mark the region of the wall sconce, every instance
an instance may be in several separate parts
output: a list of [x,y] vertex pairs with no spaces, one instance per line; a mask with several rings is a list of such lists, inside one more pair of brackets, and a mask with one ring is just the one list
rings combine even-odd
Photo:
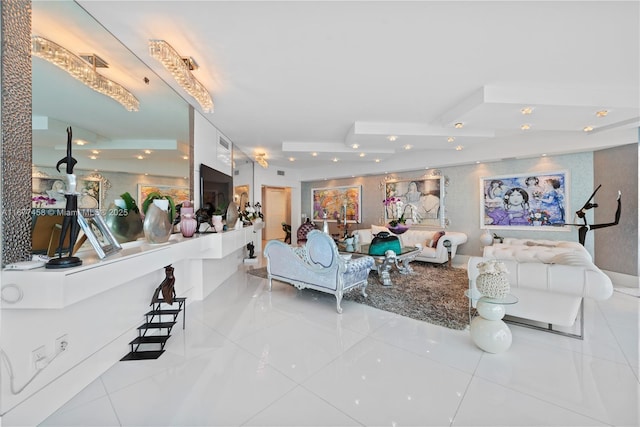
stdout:
[[266,160],[266,154],[264,153],[260,153],[255,155],[255,159],[257,163],[261,166],[266,169],[268,167],[268,163]]
[[149,47],[150,55],[157,60],[171,73],[174,78],[183,89],[198,101],[205,113],[213,113],[213,101],[210,95],[206,89],[193,75],[190,71],[198,68],[196,62],[191,58],[182,56],[164,40],[149,40]]
[[87,86],[96,91],[110,97],[121,104],[129,111],[139,111],[139,101],[127,90],[122,86],[96,72],[96,67],[99,62],[103,67],[107,67],[103,60],[95,61],[98,57],[90,54],[87,58],[93,61],[88,62],[61,46],[51,41],[33,34],[31,51],[32,55],[42,58],[62,69]]

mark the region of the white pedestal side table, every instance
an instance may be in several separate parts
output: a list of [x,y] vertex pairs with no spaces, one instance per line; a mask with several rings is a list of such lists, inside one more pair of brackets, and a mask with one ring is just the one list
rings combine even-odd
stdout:
[[503,298],[491,298],[482,296],[478,294],[471,295],[467,289],[464,294],[471,300],[477,300],[476,307],[478,314],[470,323],[470,332],[472,340],[478,347],[487,352],[492,353],[500,353],[509,349],[512,342],[512,335],[510,329],[502,319],[505,314],[505,305],[514,304],[518,302],[518,298],[510,293]]

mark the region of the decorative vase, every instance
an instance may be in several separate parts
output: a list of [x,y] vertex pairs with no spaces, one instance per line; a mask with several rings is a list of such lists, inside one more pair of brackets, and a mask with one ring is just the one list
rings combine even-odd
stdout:
[[506,275],[503,273],[490,274],[486,273],[478,276],[476,280],[476,285],[477,289],[483,296],[500,299],[505,297],[510,291],[510,285]]
[[173,227],[169,219],[169,215],[168,211],[169,207],[168,200],[162,200],[158,199],[153,201],[149,206],[146,213],[143,225],[143,229],[145,237],[149,243],[157,244],[164,243],[168,241]]
[[398,223],[397,225],[393,226],[391,224],[387,224],[386,226],[392,233],[397,235],[402,234],[407,231],[410,227],[404,224]]
[[109,205],[105,219],[107,225],[118,242],[123,243],[133,241],[135,240],[143,234],[143,221],[139,212],[129,211],[125,208],[120,207],[117,202],[117,201]]
[[181,232],[184,237],[192,237],[196,230],[197,226],[197,221],[194,217],[194,213],[186,213],[182,214],[181,213],[180,228]]
[[492,234],[487,230],[480,236],[479,240],[482,246],[489,246],[493,244],[494,239]]
[[222,220],[222,215],[213,215],[212,218],[212,224],[216,232],[222,232],[224,226]]

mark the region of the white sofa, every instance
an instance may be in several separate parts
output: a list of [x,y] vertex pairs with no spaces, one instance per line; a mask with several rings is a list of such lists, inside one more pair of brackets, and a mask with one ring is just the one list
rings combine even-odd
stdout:
[[267,243],[264,250],[264,255],[267,260],[267,268],[270,292],[272,288],[272,279],[292,284],[298,289],[309,288],[332,294],[336,297],[337,312],[342,314],[341,301],[345,290],[361,286],[363,296],[367,296],[365,291],[370,270],[374,268],[374,259],[369,256],[357,256],[340,255],[336,245],[331,236],[318,230],[312,230],[307,235],[306,245],[300,246],[292,246],[277,240],[272,240]]
[[[436,263],[444,263],[449,261],[449,250],[452,259],[456,256],[457,247],[467,241],[467,237],[465,233],[447,231],[437,242],[436,247],[431,247],[430,244],[434,237],[441,230],[433,230],[413,227],[404,233],[398,236],[403,247],[414,247],[418,244],[423,246],[422,252],[414,259],[421,261]],[[386,227],[380,226],[372,225],[370,229],[362,229],[354,231],[354,234],[358,234],[359,244],[369,244],[372,240],[373,236],[381,231],[390,232]]]
[[[478,273],[477,264],[488,259],[498,259],[503,261],[509,272],[508,276],[511,288],[511,293],[520,299],[518,303],[505,306],[507,315],[545,324],[545,330],[581,338],[584,334],[583,309],[583,298],[591,298],[597,300],[606,300],[613,294],[613,286],[609,277],[593,264],[590,254],[580,244],[572,242],[525,239],[505,239],[504,243],[485,247],[483,257],[470,257],[468,264],[470,293],[478,299],[479,295],[475,283]],[[575,328],[575,322],[580,316],[580,332],[559,332],[556,327]]]

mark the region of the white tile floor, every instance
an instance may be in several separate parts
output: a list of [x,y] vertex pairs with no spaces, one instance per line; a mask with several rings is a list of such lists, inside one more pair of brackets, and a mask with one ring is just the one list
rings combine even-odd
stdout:
[[175,328],[164,355],[155,361],[119,362],[41,424],[45,426],[598,426],[638,426],[640,420],[639,397],[639,298],[616,292],[606,303],[587,302],[585,307],[586,335],[584,342],[512,325],[513,345],[507,352],[496,355],[484,353],[471,344],[468,331],[454,331],[345,301],[343,315],[336,314],[334,297],[275,283],[273,293],[266,292],[266,280],[245,274],[245,267],[203,301],[188,305],[186,330]]

